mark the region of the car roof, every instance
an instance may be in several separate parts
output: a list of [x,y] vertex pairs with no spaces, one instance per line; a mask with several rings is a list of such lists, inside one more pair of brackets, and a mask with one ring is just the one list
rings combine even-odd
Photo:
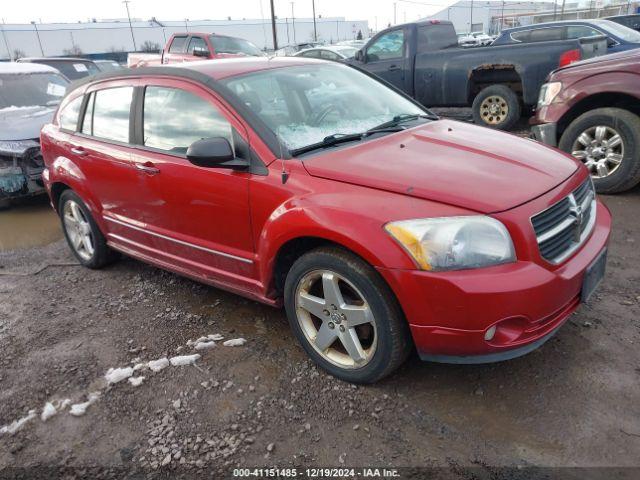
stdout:
[[26,63],[12,62],[0,62],[0,73],[5,74],[13,74],[36,73],[59,73],[58,70],[50,66],[46,65],[24,62]]
[[24,57],[18,60],[21,62],[35,62],[58,61],[66,61],[78,63],[79,62],[93,63],[93,61],[89,59],[82,58],[66,57]]
[[524,30],[536,29],[541,28],[546,28],[558,26],[569,25],[598,25],[602,26],[611,25],[612,21],[600,18],[598,19],[590,19],[568,20],[555,21],[521,26],[503,30],[502,34]]
[[[187,62],[164,66],[168,69],[177,68],[196,71],[217,80],[225,78],[259,71],[300,65],[317,64],[318,60],[301,57],[274,57],[247,57],[197,61],[193,62]],[[151,76],[151,69],[155,67],[150,67],[149,71]]]

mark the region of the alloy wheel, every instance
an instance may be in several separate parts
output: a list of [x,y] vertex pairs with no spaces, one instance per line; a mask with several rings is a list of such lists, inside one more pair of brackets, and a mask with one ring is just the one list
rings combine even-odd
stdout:
[[338,367],[348,369],[361,368],[373,358],[377,344],[376,323],[371,308],[362,293],[347,279],[335,272],[327,270],[316,270],[308,273],[301,279],[296,290],[295,303],[297,320],[309,344],[325,359]]
[[95,251],[93,235],[90,224],[79,206],[75,201],[69,200],[64,204],[63,215],[64,226],[71,245],[75,252],[83,259],[87,261],[93,257]]
[[509,112],[509,108],[506,100],[500,96],[492,95],[483,100],[480,106],[480,113],[483,120],[486,124],[496,125],[501,123],[506,119]]
[[620,135],[615,129],[607,126],[600,125],[591,127],[580,134],[574,142],[572,148],[572,155],[583,162],[594,178],[603,178],[609,176],[618,169],[624,157],[624,144]]

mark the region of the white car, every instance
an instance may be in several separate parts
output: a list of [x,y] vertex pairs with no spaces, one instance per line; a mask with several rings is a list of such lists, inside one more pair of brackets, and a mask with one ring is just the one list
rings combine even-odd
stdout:
[[352,58],[359,49],[355,47],[346,45],[334,45],[330,46],[324,46],[311,48],[298,52],[293,56],[299,56],[309,58],[316,58],[328,60],[340,61]]
[[57,106],[65,94],[69,81],[53,68],[42,64],[28,63],[0,62],[0,208],[7,207],[13,199],[39,194],[45,192],[41,176],[44,166],[41,154],[39,137],[42,126],[51,121]]
[[458,41],[460,46],[464,47],[481,46],[485,46],[489,45],[494,41],[495,37],[490,36],[484,33],[479,32],[475,33],[467,34],[462,34],[458,35]]

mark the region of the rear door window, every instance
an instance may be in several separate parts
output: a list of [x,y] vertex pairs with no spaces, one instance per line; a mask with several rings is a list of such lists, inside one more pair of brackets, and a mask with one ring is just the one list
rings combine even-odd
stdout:
[[181,53],[184,51],[184,47],[186,42],[187,36],[175,36],[169,48],[169,53]]
[[511,38],[516,41],[518,42],[522,42],[524,43],[529,42],[531,31],[532,30],[524,30],[522,31],[514,32],[511,34]]
[[81,95],[67,104],[61,111],[59,119],[60,119],[60,127],[63,129],[75,132],[77,128],[77,124],[83,98],[83,96]]
[[85,123],[91,132],[84,132],[85,125],[83,123],[83,132],[102,139],[125,143],[129,143],[129,122],[131,105],[133,94],[133,87],[119,87],[96,91],[94,95],[93,106],[93,121],[91,125]]
[[530,35],[529,42],[540,42],[547,41],[562,40],[564,35],[564,27],[550,27],[548,28],[543,28],[532,30]]
[[143,129],[145,146],[177,154],[184,155],[191,144],[198,140],[215,137],[222,137],[228,139],[233,148],[232,127],[223,115],[214,105],[202,98],[181,89],[165,87],[148,86],[145,91],[144,102]]

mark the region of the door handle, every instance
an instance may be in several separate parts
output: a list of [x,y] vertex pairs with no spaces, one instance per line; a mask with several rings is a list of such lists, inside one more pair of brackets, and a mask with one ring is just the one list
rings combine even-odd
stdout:
[[72,153],[79,156],[87,156],[88,154],[88,152],[81,147],[72,147],[71,150]]
[[392,65],[388,67],[388,71],[394,71],[401,70],[399,69],[401,68],[396,65]]
[[135,167],[137,170],[149,175],[155,175],[160,173],[160,171],[157,167],[156,168],[152,162],[145,162],[143,163],[134,163]]

